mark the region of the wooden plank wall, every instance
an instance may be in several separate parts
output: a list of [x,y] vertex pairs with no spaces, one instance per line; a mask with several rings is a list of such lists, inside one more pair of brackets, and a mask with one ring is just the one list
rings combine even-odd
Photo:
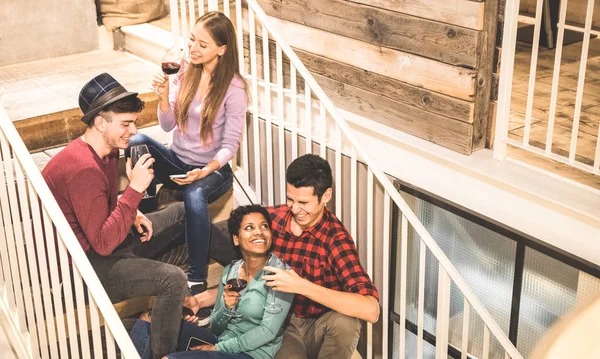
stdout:
[[258,0],[273,24],[300,56],[306,66],[337,106],[467,155],[486,145],[496,32],[498,0],[475,1],[463,0]]

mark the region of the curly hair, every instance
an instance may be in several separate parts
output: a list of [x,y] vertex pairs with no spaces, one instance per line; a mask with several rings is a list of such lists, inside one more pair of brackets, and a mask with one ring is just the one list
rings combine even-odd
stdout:
[[[265,207],[255,204],[251,204],[253,205],[240,206],[234,209],[230,214],[227,224],[228,231],[231,239],[233,242],[233,235],[239,235],[243,219],[247,215],[253,213],[259,213],[263,215],[268,224],[270,231],[271,229],[271,220],[268,212]],[[237,258],[241,258],[241,252],[239,246],[234,246]]]

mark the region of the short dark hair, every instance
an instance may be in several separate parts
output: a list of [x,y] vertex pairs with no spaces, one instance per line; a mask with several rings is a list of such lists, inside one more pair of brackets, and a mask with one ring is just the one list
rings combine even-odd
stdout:
[[[270,230],[271,228],[271,220],[268,211],[263,206],[255,204],[250,205],[240,206],[231,211],[227,224],[228,231],[230,236],[232,240],[234,235],[239,235],[240,230],[242,221],[245,216],[252,213],[258,213],[262,214],[267,222]],[[241,258],[241,252],[238,246],[234,246],[237,258]]]
[[302,187],[313,187],[314,193],[320,201],[326,190],[332,187],[332,172],[329,163],[324,159],[317,155],[311,154],[306,154],[299,157],[292,162],[287,169],[286,174],[286,182],[297,188]]
[[[137,96],[128,96],[104,107],[96,116],[100,116],[106,119],[107,122],[111,122],[112,118],[108,114],[109,112],[118,113],[138,113],[142,111],[145,106],[143,101]],[[88,127],[93,127],[94,123],[94,118],[88,123]]]

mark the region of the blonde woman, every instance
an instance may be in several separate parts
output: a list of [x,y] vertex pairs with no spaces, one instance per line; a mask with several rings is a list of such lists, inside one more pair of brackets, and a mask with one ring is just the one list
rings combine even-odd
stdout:
[[178,74],[169,77],[163,73],[156,75],[152,83],[160,97],[159,103],[158,118],[161,128],[166,131],[174,130],[172,144],[169,149],[146,135],[139,134],[132,138],[130,146],[146,144],[155,162],[155,181],[168,188],[182,189],[186,214],[185,233],[189,256],[188,284],[193,295],[205,291],[210,233],[210,222],[208,204],[221,196],[231,188],[233,175],[228,162],[237,151],[247,109],[247,86],[239,71],[239,67],[235,30],[230,20],[221,12],[208,12],[197,20],[191,31],[189,41],[189,58],[184,60]]

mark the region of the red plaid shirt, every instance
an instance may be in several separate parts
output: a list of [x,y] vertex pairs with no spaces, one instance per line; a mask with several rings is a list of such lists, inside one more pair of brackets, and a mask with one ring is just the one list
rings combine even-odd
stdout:
[[[318,285],[334,290],[369,295],[379,299],[377,290],[360,263],[356,247],[350,235],[342,224],[332,212],[325,208],[322,219],[298,237],[291,233],[289,227],[292,214],[286,205],[267,208],[271,216],[272,226],[273,249],[274,253],[291,267],[300,276]],[[297,317],[317,317],[326,312],[330,309],[301,295],[296,295],[292,309]]]

